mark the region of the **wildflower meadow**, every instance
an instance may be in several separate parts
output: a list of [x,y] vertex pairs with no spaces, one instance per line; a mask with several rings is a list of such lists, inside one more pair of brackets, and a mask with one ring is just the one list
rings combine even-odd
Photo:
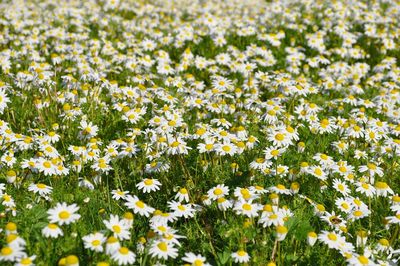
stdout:
[[400,258],[400,0],[269,0],[60,0],[2,0],[0,4],[0,265],[78,266],[151,265],[262,265],[266,266],[307,265],[399,265]]

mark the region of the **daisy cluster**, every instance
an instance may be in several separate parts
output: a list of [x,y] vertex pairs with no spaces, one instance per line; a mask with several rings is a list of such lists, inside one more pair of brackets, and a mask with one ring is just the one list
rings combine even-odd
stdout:
[[8,0],[0,4],[0,265],[237,265],[397,265],[400,252],[400,2],[386,0],[364,1],[347,1],[177,0],[173,1],[95,0],[80,1]]

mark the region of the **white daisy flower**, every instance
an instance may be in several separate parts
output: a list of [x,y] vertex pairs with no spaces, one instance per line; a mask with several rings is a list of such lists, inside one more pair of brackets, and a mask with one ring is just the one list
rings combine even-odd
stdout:
[[47,212],[49,215],[49,219],[51,223],[57,223],[60,225],[67,224],[67,225],[76,221],[81,217],[80,215],[76,213],[79,209],[79,208],[76,204],[68,205],[64,202],[62,203],[57,203],[57,205],[53,208],[48,210]]

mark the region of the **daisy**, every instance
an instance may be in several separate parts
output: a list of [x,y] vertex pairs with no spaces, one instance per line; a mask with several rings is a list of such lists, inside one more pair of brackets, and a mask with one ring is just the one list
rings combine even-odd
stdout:
[[155,210],[153,214],[153,216],[150,220],[150,223],[153,224],[167,224],[167,223],[175,221],[177,218],[174,214],[174,213],[163,212],[159,210]]
[[112,255],[118,251],[121,246],[121,245],[116,237],[112,236],[108,237],[108,238],[106,242],[106,254],[111,256]]
[[315,242],[316,244],[317,239],[317,235],[316,233],[312,231],[311,233],[310,231],[307,235],[307,241],[310,246],[314,246]]
[[89,249],[96,252],[103,252],[103,243],[105,243],[106,239],[106,237],[101,233],[93,233],[95,234],[90,234],[83,237],[82,238],[82,239],[84,243],[84,247],[87,249]]
[[313,159],[317,161],[324,167],[326,167],[332,165],[334,162],[331,157],[325,154],[321,153],[317,153],[314,157],[313,155]]
[[98,126],[94,125],[90,122],[88,123],[87,121],[83,120],[80,123],[80,127],[81,131],[79,137],[89,139],[96,136],[99,129]]
[[285,185],[279,184],[278,185],[270,187],[269,189],[273,192],[278,193],[276,194],[281,194],[290,195],[291,193],[291,191],[284,186]]
[[32,255],[34,256],[24,256],[18,259],[16,264],[14,265],[17,266],[31,266],[35,265],[34,262],[35,258],[36,260],[36,255]]
[[348,150],[349,146],[349,144],[345,141],[334,141],[336,142],[332,142],[332,146],[336,148],[339,153],[342,154]]
[[161,259],[167,260],[169,258],[176,258],[178,255],[177,249],[167,242],[158,240],[159,241],[154,241],[151,246],[149,252],[151,256],[156,258]]
[[0,261],[14,261],[19,258],[21,258],[25,256],[25,254],[22,248],[23,247],[14,246],[12,247],[8,246],[4,246],[0,251]]
[[152,224],[151,227],[154,232],[162,236],[163,235],[168,233],[172,233],[176,230],[174,230],[169,226],[165,224]]
[[167,150],[167,154],[171,155],[182,154],[187,155],[190,149],[192,149],[192,148],[187,146],[187,143],[180,138],[175,139],[177,140],[172,140],[169,144],[169,146]]
[[285,132],[281,132],[277,131],[279,132],[273,132],[268,135],[268,139],[271,143],[272,141],[273,146],[280,147],[284,147],[289,146],[292,142],[289,136]]
[[383,174],[383,169],[378,166],[373,162],[370,162],[366,164],[368,165],[363,165],[359,167],[359,170],[361,173],[368,172],[370,177],[374,177],[375,173],[376,174],[381,177],[382,177],[384,173]]
[[262,208],[262,206],[258,204],[254,203],[250,203],[246,201],[240,200],[235,203],[233,210],[235,210],[238,215],[244,215],[248,217],[257,217],[258,215],[258,210],[259,212]]
[[137,188],[143,191],[143,193],[149,193],[153,191],[156,191],[160,189],[161,184],[157,179],[153,179],[147,178],[136,184],[136,186]]
[[296,194],[298,193],[300,188],[300,184],[298,182],[294,182],[292,183],[291,184],[290,189],[291,193]]
[[75,255],[70,255],[66,257],[65,258],[65,264],[69,266],[79,266],[79,258]]
[[218,209],[219,209],[223,211],[225,211],[231,208],[232,208],[233,204],[231,200],[227,200],[226,198],[222,197],[223,198],[218,198],[217,201],[217,205]]
[[6,237],[6,242],[8,246],[13,247],[25,247],[26,245],[26,241],[22,238],[16,234],[8,234]]
[[121,220],[119,219],[118,215],[112,215],[111,214],[109,222],[108,220],[103,220],[103,222],[107,228],[108,229],[113,232],[113,235],[117,238],[122,240],[131,238],[130,237],[130,233],[129,229],[130,229],[128,225]]
[[346,213],[348,213],[352,211],[353,206],[352,206],[350,201],[342,198],[337,198],[335,201],[335,205],[342,211]]
[[368,239],[368,232],[361,230],[356,233],[357,236],[356,241],[356,246],[359,247],[365,247],[366,244]]
[[337,191],[341,193],[342,195],[347,196],[351,192],[348,186],[345,182],[341,181],[338,179],[334,179],[333,182],[333,188]]
[[254,191],[247,188],[236,187],[234,191],[234,196],[240,200],[247,201],[251,201],[257,198],[258,198],[258,193],[257,195]]
[[272,225],[276,226],[285,224],[284,223],[284,217],[281,212],[277,211],[279,212],[270,212],[272,213],[263,212],[261,217],[258,222],[259,223],[263,225],[263,227],[268,227]]
[[286,236],[288,231],[287,227],[286,227],[282,225],[278,225],[276,228],[277,238],[278,241],[282,241],[284,240]]
[[356,184],[357,186],[356,191],[361,193],[367,196],[367,197],[371,197],[375,195],[376,191],[376,189],[371,185],[367,183],[363,182],[357,182]]
[[341,242],[345,242],[345,238],[342,236],[334,232],[324,231],[318,235],[318,240],[319,240],[325,244],[328,245],[329,248],[338,249],[339,249],[340,245]]
[[348,260],[349,265],[354,266],[372,266],[377,265],[376,263],[365,255],[361,255],[355,254],[349,259]]
[[349,215],[348,218],[351,220],[356,220],[361,219],[370,215],[370,211],[366,208],[360,209],[356,208],[358,209],[354,209]]
[[197,148],[199,151],[199,153],[209,153],[215,151],[217,145],[215,145],[215,139],[213,138],[205,138],[204,141],[204,143],[199,143],[197,147]]
[[233,259],[235,263],[246,263],[250,261],[250,257],[249,255],[246,251],[242,250],[238,250],[238,251],[231,254],[231,256]]
[[185,188],[180,188],[178,192],[177,193],[174,198],[178,200],[180,202],[184,201],[189,202],[189,197],[188,190]]
[[136,255],[126,247],[119,247],[118,250],[111,255],[111,259],[115,261],[119,265],[130,265],[134,263],[136,259]]
[[44,145],[39,148],[44,152],[42,153],[46,154],[44,155],[49,157],[52,158],[56,158],[60,156],[60,155],[56,149],[50,145],[46,144],[48,145]]
[[390,188],[386,182],[376,181],[375,184],[376,194],[379,196],[387,197],[389,195],[393,195],[394,193],[392,189]]
[[126,200],[126,197],[129,193],[129,191],[113,190],[111,191],[112,197],[112,198],[116,200],[120,200],[121,199]]
[[385,218],[390,224],[396,224],[400,225],[400,212],[399,212],[394,216],[389,216]]
[[208,189],[207,195],[210,200],[217,200],[218,198],[225,197],[229,192],[229,188],[223,184],[220,184],[211,189],[209,191]]
[[253,169],[263,171],[266,169],[267,169],[272,166],[272,162],[267,159],[263,158],[257,158],[257,159],[251,162],[250,164],[250,168]]
[[354,158],[357,159],[367,159],[367,153],[364,151],[359,150],[355,150],[354,153]]
[[338,228],[343,227],[347,224],[346,223],[340,215],[336,215],[335,212],[330,213],[326,211],[324,214],[325,215],[321,215],[321,219],[326,222],[332,227]]
[[328,178],[328,174],[319,166],[312,166],[308,169],[308,173],[316,177],[321,180],[326,180]]
[[48,176],[55,175],[57,170],[57,166],[52,163],[53,162],[42,158],[40,158],[37,163],[37,169],[41,172],[46,176]]
[[207,263],[205,257],[199,254],[197,255],[191,252],[187,252],[183,258],[182,259],[183,261],[188,263],[192,265],[193,266],[211,266],[211,264]]
[[124,205],[133,210],[133,211],[136,215],[137,213],[143,216],[149,217],[150,214],[154,212],[155,209],[149,206],[138,198],[138,197],[134,195],[134,196],[129,195],[126,197],[126,201],[127,201]]
[[193,217],[196,211],[193,207],[193,205],[191,204],[181,204],[180,202],[170,201],[172,202],[168,202],[168,207],[174,212],[173,215],[177,217],[181,217],[188,218]]
[[63,236],[63,232],[60,227],[53,223],[51,223],[42,229],[42,235],[48,238],[58,238],[59,236]]
[[391,249],[390,244],[390,243],[387,239],[383,238],[381,239],[380,239],[378,243],[376,248],[378,251],[379,252],[384,252]]
[[50,143],[55,143],[59,141],[60,139],[60,135],[53,131],[51,131],[47,133],[48,134],[44,136],[44,139]]
[[41,183],[35,184],[33,184],[33,183],[29,185],[28,190],[33,192],[35,193],[39,193],[39,195],[44,197],[50,195],[52,191],[52,187],[46,185]]
[[353,173],[354,167],[350,165],[349,164],[348,166],[346,161],[340,161],[332,167],[333,171],[337,173],[341,176],[344,177],[352,173]]
[[276,159],[286,150],[284,148],[280,148],[270,147],[264,150],[265,158],[267,160],[269,160],[273,158]]
[[134,214],[131,212],[125,212],[123,216],[123,217],[122,221],[130,228],[132,228],[134,219]]
[[79,210],[79,208],[76,204],[68,205],[64,202],[62,203],[57,203],[57,205],[53,208],[48,210],[47,212],[49,215],[49,219],[51,223],[57,223],[60,225],[67,224],[67,225],[76,221],[81,217],[80,215],[75,213],[75,212]]
[[229,154],[227,155],[233,156],[237,151],[237,147],[231,143],[227,142],[224,142],[226,143],[216,145],[215,151],[216,151],[218,155],[223,156]]

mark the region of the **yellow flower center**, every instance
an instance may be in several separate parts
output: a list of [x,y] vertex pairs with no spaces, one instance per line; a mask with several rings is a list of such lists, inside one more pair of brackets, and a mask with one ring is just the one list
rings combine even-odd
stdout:
[[368,163],[367,166],[370,170],[376,170],[377,168],[377,166],[376,165],[372,163]]
[[365,190],[369,189],[369,185],[366,183],[364,183],[360,186],[362,186],[362,188],[367,189]]
[[344,202],[344,203],[341,204],[342,207],[347,210],[348,208],[349,210],[349,205],[348,204]]
[[275,139],[278,141],[283,141],[285,137],[282,133],[279,133],[275,135]]
[[246,255],[247,253],[244,251],[243,250],[239,250],[237,253],[238,255],[242,257]]
[[222,145],[222,150],[226,151],[224,152],[229,152],[231,149],[232,148],[228,145],[224,145],[223,147]]
[[253,207],[249,204],[246,203],[242,205],[242,208],[247,211],[250,211],[252,208]]
[[347,171],[347,168],[344,166],[340,166],[339,169],[339,171],[343,173]]
[[33,262],[32,261],[30,258],[23,258],[20,262],[20,264],[25,265],[29,265]]
[[193,265],[196,266],[202,266],[203,264],[203,262],[201,260],[197,259],[195,261],[194,259]]
[[217,201],[218,203],[222,203],[226,201],[226,199],[222,197],[223,198],[219,198]]
[[144,181],[145,185],[149,186],[152,185],[153,185],[154,181],[151,179],[145,179]]
[[13,253],[13,252],[12,248],[8,247],[4,247],[1,249],[1,253],[3,256],[7,256]]
[[223,190],[219,188],[216,188],[213,193],[215,194],[213,195],[217,195],[217,196],[222,194],[223,192]]
[[389,241],[386,239],[381,239],[380,238],[379,243],[384,246],[389,246]]
[[277,150],[272,150],[271,153],[272,156],[278,156],[279,155],[279,151]]
[[288,229],[284,226],[277,226],[276,231],[278,232],[276,233],[282,234],[286,234],[288,231]]
[[212,144],[206,144],[205,146],[206,150],[211,150],[212,149],[214,145]]
[[166,252],[167,252],[168,248],[167,244],[164,242],[159,242],[161,243],[157,244],[157,246],[161,251]]
[[55,224],[48,224],[48,228],[52,229],[56,229],[59,227]]
[[113,231],[118,234],[119,233],[121,232],[121,227],[119,225],[116,225],[112,226]]
[[64,220],[69,218],[70,217],[70,213],[66,211],[61,211],[58,216],[59,216],[59,218]]
[[145,207],[145,205],[142,201],[138,200],[140,201],[137,201],[135,205],[140,208],[141,208],[141,209]]
[[376,182],[376,188],[380,189],[384,189],[388,188],[388,186],[386,182],[378,182],[380,181]]
[[322,174],[322,170],[318,168],[317,167],[314,171],[314,172],[317,176],[321,176]]
[[279,190],[283,190],[286,189],[284,185],[280,184],[279,184],[275,187],[278,188]]
[[127,255],[129,253],[129,249],[125,247],[121,247],[119,250],[119,253],[123,255]]
[[358,258],[359,262],[363,265],[368,265],[369,261],[368,258],[364,257],[366,256],[360,255]]
[[274,219],[274,220],[278,218],[278,215],[277,214],[273,214],[269,216],[270,219]]
[[329,233],[328,235],[328,239],[332,241],[336,241],[337,239],[337,238],[336,234],[333,233]]
[[171,145],[171,147],[175,148],[179,146],[180,143],[178,141],[174,141]]
[[47,187],[45,184],[44,184],[40,183],[36,185],[38,187],[36,188],[43,189]]
[[92,243],[93,246],[99,246],[101,244],[100,240],[93,240]]

